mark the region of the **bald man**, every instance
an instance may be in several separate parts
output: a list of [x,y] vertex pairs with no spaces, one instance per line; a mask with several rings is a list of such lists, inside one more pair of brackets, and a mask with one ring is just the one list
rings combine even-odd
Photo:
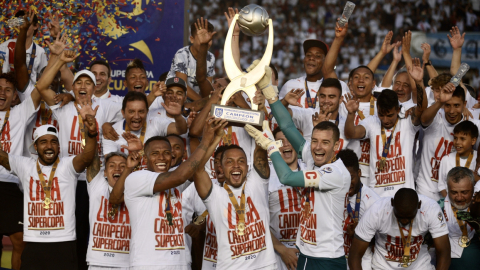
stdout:
[[425,196],[418,195],[415,190],[401,187],[393,197],[382,198],[369,208],[355,229],[355,234],[348,259],[348,263],[351,270],[361,269],[362,258],[371,240],[375,235],[375,249],[372,264],[372,269],[402,269],[406,267],[413,269],[435,269],[430,263],[431,259],[426,247],[422,245],[426,234],[430,232],[433,238],[436,254],[436,270],[449,268],[450,262],[450,243],[448,237],[448,230],[442,210],[435,201]]

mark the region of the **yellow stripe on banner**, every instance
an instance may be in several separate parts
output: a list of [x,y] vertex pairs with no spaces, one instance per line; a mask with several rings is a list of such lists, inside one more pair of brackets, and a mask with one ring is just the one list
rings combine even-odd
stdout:
[[60,227],[58,228],[28,228],[28,230],[40,230],[44,231],[51,230],[61,230],[65,229],[64,227]]
[[376,188],[379,187],[392,186],[396,185],[405,184],[405,181],[404,181],[402,182],[401,182],[393,184],[378,185],[373,186]]
[[173,250],[180,249],[184,250],[186,248],[184,247],[176,247],[172,248],[155,248],[155,250]]
[[116,253],[120,253],[129,254],[129,251],[117,251],[113,250],[101,249],[92,248],[92,250],[97,251],[107,252]]

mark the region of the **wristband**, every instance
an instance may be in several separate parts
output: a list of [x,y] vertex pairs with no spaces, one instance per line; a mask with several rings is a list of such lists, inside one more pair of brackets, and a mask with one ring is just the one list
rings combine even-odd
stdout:
[[98,134],[98,132],[97,132],[94,134],[87,133],[87,136],[90,138],[96,138]]
[[279,149],[274,141],[273,143],[269,144],[267,148],[267,153],[269,157],[274,153],[277,152],[279,153]]

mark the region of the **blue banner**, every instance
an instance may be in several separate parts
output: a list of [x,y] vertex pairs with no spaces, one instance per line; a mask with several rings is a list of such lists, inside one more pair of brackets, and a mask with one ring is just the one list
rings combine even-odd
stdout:
[[184,0],[168,1],[151,0],[119,1],[114,4],[110,1],[103,0],[91,3],[92,15],[88,19],[81,27],[79,33],[82,54],[79,58],[79,69],[86,69],[91,61],[100,59],[99,55],[110,63],[112,81],[108,88],[113,94],[124,95],[128,92],[124,85],[125,71],[129,62],[135,58],[139,58],[144,64],[149,82],[148,92],[157,81],[159,76],[170,69],[171,62],[177,50],[183,47],[184,27]]
[[[448,32],[443,32],[439,33],[429,33],[425,35],[426,38],[426,42],[430,44],[431,48],[430,60],[434,66],[439,67],[449,67],[451,63],[452,56],[453,50],[450,44],[449,40],[447,36]],[[465,40],[462,49],[462,54],[461,63],[465,62],[470,65],[470,68],[480,68],[480,52],[479,48],[480,42],[480,34],[475,33],[467,32],[465,36]],[[412,42],[412,48],[414,51],[414,55],[421,58],[421,50],[416,50],[413,46]],[[420,40],[425,41],[420,33]]]

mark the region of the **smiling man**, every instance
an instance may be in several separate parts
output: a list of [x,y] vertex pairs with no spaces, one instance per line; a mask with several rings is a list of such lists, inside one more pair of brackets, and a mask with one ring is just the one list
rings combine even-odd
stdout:
[[94,94],[91,99],[109,99],[115,102],[122,102],[123,97],[116,95],[112,95],[108,88],[112,80],[111,77],[111,70],[110,65],[105,61],[101,60],[97,60],[92,62],[90,66],[90,70],[95,76],[96,82],[94,90]]
[[[0,149],[0,165],[18,175],[24,189],[24,216],[23,220],[25,249],[22,255],[22,269],[77,269],[76,239],[75,226],[75,196],[77,180],[79,173],[83,172],[91,163],[98,148],[95,138],[98,134],[94,115],[83,115],[85,119],[85,127],[87,135],[85,148],[83,152],[78,155],[63,158],[59,158],[60,147],[58,130],[52,125],[44,125],[36,129],[34,136],[34,141],[28,150],[38,153],[38,159],[30,158],[8,154]],[[38,209],[33,211],[27,209]]]
[[345,103],[348,114],[345,126],[345,136],[350,139],[370,139],[370,173],[368,182],[364,183],[371,188],[379,195],[383,197],[392,196],[399,189],[403,187],[414,188],[413,169],[413,151],[415,134],[420,127],[420,118],[424,110],[427,106],[427,100],[423,84],[423,69],[417,61],[415,67],[409,71],[416,82],[418,103],[413,112],[409,117],[403,118],[399,115],[400,111],[397,94],[391,90],[383,90],[377,100],[377,108],[378,116],[368,117],[355,126],[355,116],[359,108],[359,98],[348,96]]
[[[401,187],[393,197],[382,198],[368,209],[355,229],[355,233],[348,260],[350,270],[357,270],[362,269],[362,258],[371,241],[375,237],[375,249],[372,264],[372,270],[398,270],[407,268],[411,269],[434,270],[447,270],[450,264],[450,244],[448,240],[448,231],[443,213],[437,203],[425,196],[419,195],[412,189]],[[430,233],[433,238],[436,256],[436,268],[430,263],[431,259],[426,246],[422,246],[426,233]]]
[[185,250],[184,231],[181,196],[183,192],[189,184],[186,180],[191,178],[201,162],[207,159],[206,152],[211,143],[215,133],[221,125],[214,126],[210,125],[210,118],[205,126],[202,140],[196,149],[189,158],[174,170],[170,172],[172,156],[171,144],[166,137],[155,136],[146,141],[144,148],[144,157],[148,169],[134,172],[125,179],[125,203],[129,210],[132,229],[132,239],[130,243],[130,269],[154,269],[158,270],[177,269],[187,270],[187,266]]
[[[439,175],[439,170],[442,159],[451,152],[454,146],[454,128],[468,118],[462,114],[466,106],[465,92],[461,86],[456,87],[451,83],[447,83],[437,94],[436,102],[425,110],[421,118],[422,126],[424,130],[423,148],[421,156],[421,168],[420,173],[417,179],[417,187],[419,194],[427,196],[437,201],[441,198],[438,188],[440,176]],[[446,189],[446,175],[449,169],[443,172],[443,186],[442,190]],[[471,119],[473,126],[479,126],[479,120]],[[475,168],[474,161],[471,169]],[[466,155],[468,158],[469,151]]]
[[124,84],[128,91],[134,91],[138,92],[145,93],[147,86],[148,88],[149,80],[148,82],[146,71],[143,64],[141,60],[137,58],[133,59],[127,66],[125,73],[125,77]]

